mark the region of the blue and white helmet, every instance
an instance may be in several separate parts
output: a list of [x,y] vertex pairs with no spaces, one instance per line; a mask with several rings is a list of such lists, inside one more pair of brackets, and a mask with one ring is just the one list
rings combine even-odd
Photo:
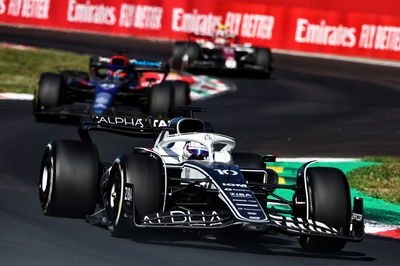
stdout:
[[194,141],[190,141],[185,144],[183,152],[183,159],[186,160],[206,160],[208,157],[209,156],[209,152],[205,146],[199,143]]

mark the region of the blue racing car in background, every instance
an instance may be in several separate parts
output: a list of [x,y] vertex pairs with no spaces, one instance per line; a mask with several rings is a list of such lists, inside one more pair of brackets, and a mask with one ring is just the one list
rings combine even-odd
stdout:
[[[33,113],[37,121],[47,120],[52,117],[80,117],[95,114],[130,115],[141,113],[149,114],[159,117],[169,117],[180,115],[175,106],[186,106],[190,104],[190,92],[189,83],[182,81],[165,81],[169,71],[169,65],[160,62],[131,59],[121,55],[111,57],[91,56],[89,63],[89,73],[75,70],[64,70],[59,73],[46,72],[41,75],[38,88],[35,92],[33,103]],[[156,78],[152,74],[157,73]]]

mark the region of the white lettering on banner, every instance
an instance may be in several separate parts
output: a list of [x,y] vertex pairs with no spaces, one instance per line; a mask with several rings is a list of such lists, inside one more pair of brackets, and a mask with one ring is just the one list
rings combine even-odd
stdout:
[[240,13],[227,12],[225,21],[225,25],[227,25],[230,31],[238,35],[240,34],[240,29],[242,17],[242,14]]
[[162,23],[161,25],[163,11],[162,7],[140,5],[122,4],[120,10],[119,26],[122,27],[128,28],[132,27],[142,29],[148,29],[157,30],[161,29]]
[[222,17],[220,16],[213,15],[213,13],[203,14],[199,14],[197,9],[194,9],[192,13],[185,13],[185,10],[181,8],[173,8],[172,23],[171,27],[173,31],[178,32],[194,33],[200,35],[212,36],[216,26],[220,25],[222,21]]
[[115,6],[106,6],[102,4],[96,5],[92,5],[90,1],[85,1],[85,3],[77,3],[77,0],[69,0],[68,7],[67,16],[67,20],[70,22],[88,23],[95,24],[113,25],[116,23]]
[[10,0],[8,7],[8,15],[14,16],[18,16],[20,15],[20,11],[22,6],[22,0]]
[[249,38],[270,39],[272,38],[272,31],[274,24],[275,18],[272,16],[253,14],[244,14],[242,24],[241,32],[241,36]]
[[376,32],[376,26],[372,25],[362,25],[361,30],[359,42],[359,47],[368,49],[373,48],[375,34]]
[[[50,6],[50,0],[10,0],[8,7],[8,15],[19,17],[29,18],[44,19],[48,19],[48,15]],[[0,5],[0,10],[1,8],[1,3]]]
[[331,26],[327,25],[325,20],[321,20],[320,24],[311,24],[308,20],[300,17],[297,21],[297,26],[295,36],[295,41],[299,43],[305,43],[322,45],[337,46],[350,47],[354,47],[356,43],[356,29],[353,27],[346,27],[342,25],[335,26]]
[[[268,39],[268,40],[272,38],[272,31],[274,26],[275,18],[272,16],[258,14],[254,14],[227,12],[225,19],[225,24],[228,26],[229,30],[239,36],[249,38]],[[183,8],[174,8],[172,12],[172,30],[178,32],[183,32],[199,34],[199,35],[212,36],[215,30],[216,26],[222,24],[222,16],[213,15],[212,13],[204,14],[200,14],[196,8],[190,13],[186,13]]]
[[266,39],[270,40],[272,37],[272,32],[274,25],[275,19],[273,16],[257,14],[246,14],[239,13],[227,12],[226,16],[225,23],[232,32],[243,37],[251,38]]
[[6,11],[7,7],[5,1],[7,0],[0,0],[0,14],[4,14]]
[[119,26],[127,28],[132,27],[134,26],[135,10],[136,5],[122,4],[120,9]]
[[359,43],[359,48],[372,49],[383,50],[400,51],[400,27],[388,26],[380,26],[363,24],[361,28],[361,33]]

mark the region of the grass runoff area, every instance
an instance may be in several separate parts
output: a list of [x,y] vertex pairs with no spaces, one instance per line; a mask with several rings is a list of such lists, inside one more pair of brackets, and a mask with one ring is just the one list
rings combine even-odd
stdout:
[[396,204],[400,204],[400,158],[368,157],[363,160],[365,161],[376,162],[380,164],[378,164],[354,169],[349,172],[347,176],[351,187],[360,191],[369,196],[387,201]]
[[[32,93],[36,87],[41,73],[50,71],[51,72],[67,69],[87,71],[88,65],[89,55],[82,55],[74,53],[48,49],[37,49],[23,50],[4,47],[0,47],[0,92]],[[351,170],[347,174],[351,187],[369,196],[400,205],[400,158],[365,158],[363,161],[376,162],[376,164],[358,168]]]
[[74,53],[48,49],[38,49],[22,50],[4,47],[0,47],[0,92],[29,93],[33,94],[34,90],[37,86],[41,73],[46,72],[56,72],[67,69],[87,71],[88,65],[89,55],[82,55]]

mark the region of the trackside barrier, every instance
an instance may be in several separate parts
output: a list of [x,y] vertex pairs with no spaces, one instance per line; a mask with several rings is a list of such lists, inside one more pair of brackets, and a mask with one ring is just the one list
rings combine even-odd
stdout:
[[0,23],[16,25],[65,30],[73,30],[149,38],[185,39],[188,33],[210,35],[216,24],[225,24],[241,38],[241,42],[250,42],[257,45],[287,50],[395,60],[400,60],[400,5],[398,0],[323,0],[204,0],[200,1],[196,0],[0,0]]

